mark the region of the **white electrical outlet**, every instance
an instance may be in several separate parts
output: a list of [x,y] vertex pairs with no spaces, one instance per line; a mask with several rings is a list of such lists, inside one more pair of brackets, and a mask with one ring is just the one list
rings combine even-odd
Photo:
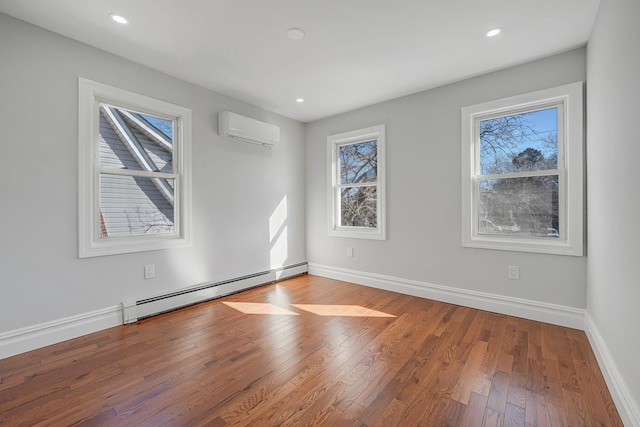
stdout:
[[153,264],[149,264],[144,266],[144,278],[146,279],[150,279],[155,277],[155,265]]
[[519,280],[520,278],[520,273],[519,266],[508,265],[508,279],[515,280]]
[[354,249],[355,248],[349,247],[347,249],[347,256],[350,257],[354,257]]

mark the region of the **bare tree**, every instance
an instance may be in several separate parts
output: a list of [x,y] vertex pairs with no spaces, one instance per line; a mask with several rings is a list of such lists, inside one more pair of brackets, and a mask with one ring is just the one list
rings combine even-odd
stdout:
[[547,235],[550,229],[558,229],[559,216],[558,207],[558,175],[546,173],[534,176],[511,175],[515,173],[554,170],[558,168],[557,161],[558,143],[555,129],[540,129],[533,116],[537,111],[483,120],[479,124],[481,173],[502,176],[490,179],[480,180],[480,216],[478,220],[500,224],[490,232],[507,232],[530,235]]
[[[546,235],[549,228],[558,229],[558,175],[542,175],[501,179],[495,180],[485,187],[483,200],[484,208],[488,215],[500,223],[513,225],[512,230],[521,233],[532,235]],[[548,162],[540,150],[527,148],[513,158],[512,162],[515,169],[521,171],[531,171],[540,170],[540,166]]]
[[373,140],[339,147],[340,173],[340,183],[348,185],[353,183],[353,186],[343,187],[341,193],[341,226],[377,227],[377,196],[375,183],[377,179],[377,141]]

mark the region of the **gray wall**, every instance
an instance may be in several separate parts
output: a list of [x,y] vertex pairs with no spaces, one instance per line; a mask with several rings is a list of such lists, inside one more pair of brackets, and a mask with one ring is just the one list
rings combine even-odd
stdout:
[[[287,196],[287,264],[305,261],[305,230],[308,261],[319,264],[564,305],[587,308],[636,403],[640,400],[640,342],[636,339],[640,322],[640,288],[635,270],[640,232],[638,189],[640,148],[635,123],[640,115],[640,50],[639,3],[635,0],[603,0],[588,48],[588,218],[589,258],[583,258],[462,248],[460,230],[460,110],[463,106],[585,79],[585,51],[581,49],[308,124],[304,125],[192,85],[0,14],[0,160],[0,217],[2,226],[0,249],[0,333],[115,305],[121,302],[204,282],[217,281],[268,269],[272,266],[269,217]],[[81,76],[193,109],[193,199],[194,245],[188,248],[84,259],[77,258],[77,78]],[[388,241],[375,241],[327,237],[327,193],[326,136],[383,123],[387,125]],[[283,143],[271,150],[218,137],[215,130],[216,112],[228,109],[280,125]],[[521,266],[521,281],[506,280],[509,264]],[[143,264],[155,263],[157,278],[143,281]],[[346,257],[346,247],[355,247],[355,258]]]
[[587,69],[589,82],[588,103],[588,230],[589,244],[587,308],[606,344],[637,405],[640,400],[640,339],[640,281],[638,277],[638,256],[640,252],[640,189],[640,169],[637,164],[640,157],[640,137],[638,131],[638,119],[640,115],[640,28],[637,21],[640,16],[640,2],[636,0],[602,0],[588,47]]
[[[461,244],[461,107],[585,79],[585,50],[574,51],[376,105],[308,124],[306,131],[306,205],[307,255],[310,263],[385,275],[458,288],[523,298],[581,308],[585,307],[586,261],[585,257],[572,257],[465,248]],[[379,124],[387,124],[387,186],[388,240],[382,241],[329,237],[327,231],[327,136]],[[507,265],[520,265],[521,280],[517,281],[507,279]],[[347,247],[354,247],[354,258],[346,257]]]
[[[286,195],[287,207],[287,265],[305,261],[304,220],[304,125],[192,85],[120,58],[0,14],[0,160],[0,216],[2,225],[0,251],[0,333],[116,305],[120,302],[210,281],[216,281],[267,270],[271,267],[270,217]],[[193,247],[84,259],[78,259],[78,202],[77,89],[79,76],[191,108],[193,123]],[[217,112],[230,110],[279,125],[282,136],[281,144],[271,149],[219,137],[216,132]],[[143,280],[143,264],[156,265],[156,279]]]

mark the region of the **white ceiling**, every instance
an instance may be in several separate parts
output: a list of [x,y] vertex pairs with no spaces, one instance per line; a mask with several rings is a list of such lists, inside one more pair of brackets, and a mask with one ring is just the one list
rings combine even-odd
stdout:
[[[303,122],[307,122],[586,45],[600,0],[179,0],[0,0],[0,12],[10,15],[201,86]],[[306,37],[300,41],[287,39],[286,30],[293,27],[305,29]],[[127,25],[116,24],[108,16],[115,11],[130,20]],[[485,38],[484,33],[494,27],[503,27],[503,33],[494,39]],[[295,101],[299,96],[306,100],[301,105]]]

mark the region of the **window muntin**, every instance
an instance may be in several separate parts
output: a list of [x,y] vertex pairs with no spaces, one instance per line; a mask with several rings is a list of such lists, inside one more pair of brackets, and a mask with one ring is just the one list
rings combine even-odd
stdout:
[[80,78],[79,87],[80,218],[80,257],[85,257],[150,250],[187,245],[190,241],[190,167],[190,110],[160,101]]
[[369,128],[328,137],[331,163],[330,172],[331,177],[329,202],[330,208],[330,225],[329,234],[334,236],[357,237],[376,239],[385,239],[384,222],[384,125]]
[[572,84],[462,108],[463,247],[471,247],[582,256],[584,240],[583,208],[584,204],[583,172],[582,83]]

